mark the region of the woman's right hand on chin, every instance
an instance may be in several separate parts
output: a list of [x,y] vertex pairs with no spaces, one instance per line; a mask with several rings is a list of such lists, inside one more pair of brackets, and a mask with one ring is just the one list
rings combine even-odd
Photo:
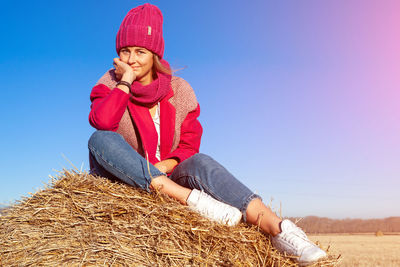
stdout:
[[125,81],[131,84],[132,84],[136,77],[135,73],[134,73],[132,68],[126,63],[122,61],[118,58],[114,58],[114,62],[113,64],[115,68],[115,73],[117,80],[121,81]]

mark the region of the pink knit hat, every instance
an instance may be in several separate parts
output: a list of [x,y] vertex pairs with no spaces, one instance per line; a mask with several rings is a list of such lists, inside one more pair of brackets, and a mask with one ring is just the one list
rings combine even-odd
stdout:
[[121,48],[128,46],[137,46],[146,48],[156,54],[161,58],[163,57],[164,47],[164,42],[162,34],[162,29],[163,17],[161,11],[157,6],[146,3],[146,4],[136,7],[130,10],[122,22],[116,37],[116,50],[118,54]]

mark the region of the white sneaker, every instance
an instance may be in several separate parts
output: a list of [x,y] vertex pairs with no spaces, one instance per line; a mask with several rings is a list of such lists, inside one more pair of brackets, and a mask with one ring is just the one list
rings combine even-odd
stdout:
[[205,217],[209,219],[229,226],[233,226],[239,223],[241,219],[242,215],[239,209],[219,201],[213,198],[205,192],[193,189],[188,198],[187,203],[190,208]]
[[303,266],[311,264],[325,257],[326,257],[326,253],[313,243],[308,238],[304,232],[292,222],[289,220],[283,220],[281,223],[281,228],[282,232],[275,236],[271,238],[272,243],[275,248],[282,252],[286,252],[288,255],[297,256],[296,260],[298,261],[300,266]]

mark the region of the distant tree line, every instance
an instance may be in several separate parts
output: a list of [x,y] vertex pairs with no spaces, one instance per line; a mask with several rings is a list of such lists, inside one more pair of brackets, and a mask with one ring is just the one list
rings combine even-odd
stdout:
[[384,232],[400,232],[400,217],[390,217],[382,219],[332,219],[323,217],[310,216],[303,218],[288,218],[295,222],[300,219],[300,221],[296,224],[308,233],[368,233],[380,231]]

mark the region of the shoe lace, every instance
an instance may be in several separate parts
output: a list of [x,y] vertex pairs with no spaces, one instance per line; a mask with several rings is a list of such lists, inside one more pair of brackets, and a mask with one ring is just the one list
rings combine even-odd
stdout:
[[209,208],[205,209],[205,212],[209,215],[214,218],[218,218],[217,217],[223,222],[227,223],[231,221],[231,211],[227,206],[222,203],[218,201],[217,201],[207,194],[205,196],[207,199],[212,208],[210,210]]
[[290,230],[280,237],[288,243],[291,244],[293,249],[298,253],[295,254],[300,254],[305,248],[311,246],[311,244],[308,238],[304,232],[303,230],[296,226],[295,226]]
[[308,238],[304,231],[296,225],[295,224],[294,228],[297,234],[303,238],[307,241],[308,241]]

